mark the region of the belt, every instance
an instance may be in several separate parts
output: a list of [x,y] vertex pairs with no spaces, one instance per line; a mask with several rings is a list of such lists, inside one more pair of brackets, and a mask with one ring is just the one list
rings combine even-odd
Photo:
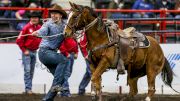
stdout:
[[53,49],[49,47],[40,47],[40,49],[46,50],[57,51],[59,49]]

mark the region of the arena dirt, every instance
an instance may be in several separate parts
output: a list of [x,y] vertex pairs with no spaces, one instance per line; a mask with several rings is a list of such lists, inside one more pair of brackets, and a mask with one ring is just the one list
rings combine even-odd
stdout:
[[[41,101],[41,99],[42,99],[44,95],[39,94],[33,95],[17,94],[0,94],[0,101]],[[141,100],[145,98],[145,95],[137,95],[133,100],[127,97],[127,95],[110,94],[104,94],[103,97],[103,101],[143,101]],[[54,101],[95,101],[97,100],[92,100],[92,97],[90,95],[82,96],[73,95],[71,98],[59,97],[57,96]],[[152,99],[152,101],[180,101],[180,95],[155,95]],[[127,100],[121,100],[125,98]]]

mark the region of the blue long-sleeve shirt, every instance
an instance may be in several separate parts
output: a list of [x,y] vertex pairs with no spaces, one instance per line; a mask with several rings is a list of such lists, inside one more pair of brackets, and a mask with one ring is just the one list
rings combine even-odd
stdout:
[[40,44],[40,47],[47,47],[53,49],[57,49],[60,45],[62,41],[64,38],[63,32],[65,25],[65,21],[63,21],[59,24],[54,23],[52,20],[53,19],[50,19],[44,23],[41,28],[37,31],[39,36],[49,36],[53,35],[62,34],[54,37],[44,38],[43,38]]
[[[142,0],[136,0],[136,1],[133,6],[132,9],[143,10],[150,10],[154,9],[154,7],[151,3],[145,2]],[[148,12],[145,14],[152,14],[152,12]]]

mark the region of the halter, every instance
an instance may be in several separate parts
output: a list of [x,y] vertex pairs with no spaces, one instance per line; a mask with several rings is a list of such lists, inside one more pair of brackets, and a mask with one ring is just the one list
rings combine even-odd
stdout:
[[[72,27],[67,24],[66,25],[71,29],[73,33],[76,33],[74,34],[73,34],[76,39],[78,39],[82,37],[83,36],[85,36],[81,34],[81,33],[86,31],[93,26],[94,26],[95,22],[96,24],[99,18],[94,19],[91,23],[90,23],[84,27],[83,28],[82,30],[74,30],[76,29],[74,27],[78,26],[78,25],[76,22]],[[78,16],[78,19],[81,15],[80,13]],[[76,26],[75,26],[75,25],[76,25]]]
[[94,26],[94,25],[98,20],[98,18],[95,19],[90,23],[88,25],[82,28],[84,29],[80,30],[76,30],[74,35],[75,35],[76,40],[77,39],[82,37],[83,36],[84,36],[84,34],[82,35],[81,33],[84,32],[88,31],[87,30],[93,26]]
[[[73,28],[75,25],[79,25],[75,23],[72,27],[67,24],[66,25],[72,30],[74,34],[73,33],[73,37],[77,40],[84,36],[84,34],[81,34],[86,31],[97,23],[99,19],[99,17],[96,18],[90,23],[84,27],[83,28],[82,30],[76,30]],[[109,33],[107,33],[108,35],[109,43],[98,46],[93,49],[92,48],[92,52],[93,52],[100,49],[109,47],[113,46],[116,42],[111,42],[110,39]],[[81,15],[80,13],[77,17],[77,18],[81,16]]]

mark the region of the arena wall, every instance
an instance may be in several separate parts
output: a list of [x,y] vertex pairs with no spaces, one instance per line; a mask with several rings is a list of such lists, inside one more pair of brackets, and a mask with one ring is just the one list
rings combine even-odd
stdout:
[[[0,93],[21,93],[24,91],[23,74],[23,70],[21,58],[21,52],[19,48],[16,44],[0,44]],[[174,78],[173,84],[172,84],[175,89],[179,91],[180,91],[180,44],[161,44],[161,46],[166,56],[170,62],[173,68],[173,70],[176,75]],[[117,93],[119,92],[119,86],[122,86],[122,93],[128,93],[129,87],[125,85],[127,84],[126,79],[127,75],[120,75],[120,77],[119,81],[116,81],[116,74],[117,74],[115,70],[109,70],[103,74],[103,78],[102,83],[104,92]],[[38,61],[36,65],[34,78],[33,81],[33,91],[37,93],[42,93],[47,92],[50,87],[53,78],[52,76],[40,62]],[[79,84],[85,71],[85,62],[82,56],[82,54],[79,54],[78,58],[75,62],[73,69],[73,73],[69,80],[70,84],[70,89],[72,93],[77,93]],[[161,95],[162,91],[162,84],[163,86],[163,90],[164,94],[176,94],[176,93],[162,83],[162,81],[160,75],[156,77],[156,93]],[[147,85],[146,76],[145,76],[138,81],[139,93],[146,93],[147,91]],[[90,92],[90,85],[88,85],[87,90],[87,92]]]

